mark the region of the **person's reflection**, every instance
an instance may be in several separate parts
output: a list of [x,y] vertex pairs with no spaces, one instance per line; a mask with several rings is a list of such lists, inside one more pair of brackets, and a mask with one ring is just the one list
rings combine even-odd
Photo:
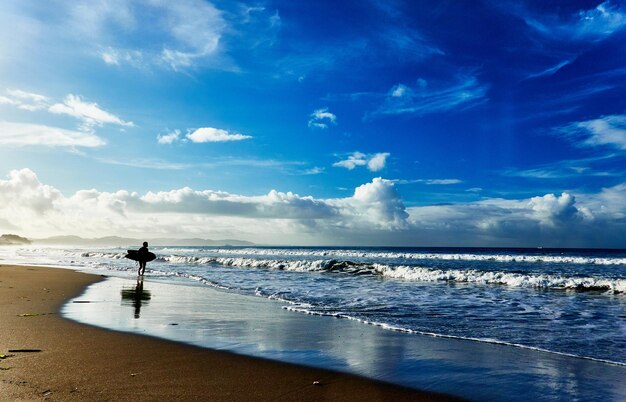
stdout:
[[151,299],[150,290],[144,290],[143,285],[144,287],[143,279],[138,279],[135,288],[122,288],[121,293],[122,300],[122,304],[131,305],[134,307],[134,316],[137,320],[140,316],[140,311],[143,303],[147,304],[147,302]]

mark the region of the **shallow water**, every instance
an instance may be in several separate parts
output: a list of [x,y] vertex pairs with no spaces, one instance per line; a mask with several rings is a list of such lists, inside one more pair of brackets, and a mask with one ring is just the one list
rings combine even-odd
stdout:
[[105,281],[90,286],[84,294],[66,304],[62,312],[64,316],[77,321],[106,328],[151,335],[211,348],[227,350],[243,354],[344,371],[418,388],[448,393],[476,400],[491,400],[514,401],[531,399],[542,400],[626,400],[625,367],[538,351],[458,339],[448,339],[391,331],[354,321],[325,316],[311,316],[282,309],[283,302],[219,290],[173,278],[160,278],[140,284],[132,279],[110,278]]
[[[357,249],[233,247],[228,248],[152,247],[159,258],[148,266],[148,277],[168,279],[181,278],[235,293],[280,300],[286,309],[304,313],[346,318],[398,331],[513,345],[520,348],[538,349],[563,354],[626,364],[626,252],[605,250],[441,249],[397,248],[365,248]],[[1,254],[0,258],[86,268],[126,275],[134,273],[136,268],[133,262],[123,258],[125,249],[52,249],[22,248]]]

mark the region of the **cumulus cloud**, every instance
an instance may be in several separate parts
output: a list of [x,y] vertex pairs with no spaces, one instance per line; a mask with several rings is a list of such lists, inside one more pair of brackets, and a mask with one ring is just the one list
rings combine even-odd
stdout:
[[202,128],[199,128],[187,134],[186,138],[195,143],[218,142],[222,142],[239,141],[252,138],[252,136],[237,133],[233,133],[227,130],[210,127],[206,127]]
[[[246,196],[211,190],[196,190],[186,187],[169,191],[139,193],[123,190],[112,192],[101,192],[94,189],[81,190],[68,197],[52,187],[41,183],[33,171],[26,169],[10,171],[8,180],[0,180],[0,220],[5,220],[10,224],[23,223],[27,230],[41,234],[53,234],[57,232],[91,235],[107,234],[116,229],[120,231],[139,231],[146,227],[146,222],[156,222],[168,228],[178,223],[194,233],[205,231],[207,219],[221,220],[221,225],[233,224],[233,219],[247,219],[246,227],[255,228],[267,227],[266,220],[273,220],[277,227],[305,228],[319,225],[324,231],[362,229],[386,231],[404,226],[407,215],[401,199],[395,190],[392,182],[379,178],[356,189],[353,196],[345,198],[324,199],[273,190],[264,195]],[[34,219],[40,214],[46,214],[46,219]],[[260,232],[255,234],[261,238],[266,235]],[[152,227],[158,233],[162,227]]]
[[547,194],[541,197],[532,197],[528,203],[528,207],[533,211],[533,215],[538,219],[540,223],[553,226],[559,223],[568,221],[579,218],[592,218],[591,213],[586,209],[580,209],[576,207],[575,197],[568,193],[563,193],[559,196],[552,194]]
[[[40,215],[53,209],[56,201],[62,198],[62,194],[57,190],[51,186],[40,183],[35,173],[28,169],[10,171],[8,175],[8,180],[0,180],[0,203],[3,212],[15,213],[24,210],[31,211],[36,215]],[[14,219],[4,218],[9,222]]]
[[390,153],[376,153],[368,160],[367,165],[368,169],[373,172],[379,171],[383,169],[385,167],[386,163],[387,157],[389,157]]
[[180,130],[175,130],[171,132],[163,135],[158,135],[157,138],[157,142],[160,144],[171,144],[176,141],[178,141],[181,133]]
[[339,161],[333,164],[334,167],[342,167],[351,170],[358,166],[367,166],[368,170],[374,172],[379,171],[385,168],[387,159],[390,155],[390,153],[380,153],[370,154],[368,155],[357,151],[347,155],[347,159]]
[[49,146],[84,147],[98,147],[106,144],[104,140],[94,134],[78,131],[68,130],[60,128],[43,125],[23,123],[4,122],[0,121],[0,144],[4,145],[23,146]]
[[470,203],[406,207],[393,181],[379,177],[357,187],[349,197],[324,199],[273,190],[258,196],[242,195],[213,190],[196,190],[186,187],[168,191],[140,193],[127,190],[107,192],[86,188],[66,197],[57,189],[41,182],[30,169],[12,170],[5,181],[0,179],[0,223],[5,227],[20,227],[24,235],[39,236],[62,234],[76,234],[86,236],[100,236],[112,234],[142,236],[160,234],[187,236],[239,236],[262,243],[281,242],[285,244],[370,244],[467,246],[619,247],[626,234],[626,183],[604,189],[597,193],[581,193],[546,194],[524,199],[508,199],[492,198]]
[[327,107],[318,109],[311,113],[310,118],[307,125],[311,128],[327,129],[330,124],[337,125],[337,119],[336,115],[330,112]]
[[113,124],[122,126],[133,127],[134,123],[125,121],[109,112],[101,109],[97,103],[86,102],[79,95],[68,94],[62,103],[57,103],[50,106],[48,110],[52,113],[57,114],[64,114],[69,115],[78,119],[83,122],[83,128],[90,129],[96,126],[101,126],[105,124]]
[[370,183],[364,184],[356,188],[354,192],[353,199],[357,204],[357,210],[360,215],[364,214],[378,222],[385,222],[386,226],[390,228],[403,228],[407,226],[407,222],[408,214],[402,200],[396,190],[392,181],[380,178],[376,178]]
[[[465,204],[438,205],[408,208],[410,225],[416,227],[428,244],[476,246],[509,246],[513,245],[527,247],[605,247],[618,245],[613,236],[623,236],[626,232],[626,225],[615,218],[618,214],[610,213],[605,209],[594,207],[598,194],[592,194],[577,196],[567,192],[560,195],[550,194],[518,200],[493,198]],[[626,203],[621,202],[617,209],[624,210]]]

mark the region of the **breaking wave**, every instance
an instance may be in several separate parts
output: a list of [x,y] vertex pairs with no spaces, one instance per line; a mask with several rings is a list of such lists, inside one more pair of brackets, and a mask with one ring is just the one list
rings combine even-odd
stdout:
[[466,253],[434,253],[371,251],[349,250],[316,250],[282,249],[244,248],[242,249],[208,249],[202,251],[218,254],[264,256],[310,257],[386,259],[429,260],[488,261],[502,262],[545,263],[581,264],[604,265],[626,265],[626,258],[606,257],[592,257],[568,255],[533,255],[511,254],[488,254]]
[[613,278],[574,277],[544,274],[526,274],[498,271],[484,271],[472,269],[435,269],[416,266],[356,263],[351,261],[329,260],[285,260],[219,257],[201,257],[179,256],[159,257],[160,261],[182,264],[210,264],[246,268],[263,268],[299,272],[335,272],[347,274],[380,276],[388,278],[412,281],[431,282],[467,283],[489,285],[502,285],[514,287],[519,287],[581,291],[596,291],[615,293],[626,293],[626,280]]
[[[291,260],[236,257],[170,255],[157,257],[157,261],[173,264],[216,265],[244,268],[260,268],[299,272],[339,273],[355,275],[369,275],[392,279],[420,282],[436,282],[463,283],[485,285],[501,285],[515,287],[580,291],[596,291],[614,294],[626,293],[626,279],[604,277],[574,276],[532,273],[526,274],[517,272],[493,271],[474,269],[443,269],[429,268],[411,265],[397,265],[377,263],[368,263],[334,259],[297,259]],[[123,259],[126,253],[122,252],[81,252],[79,256],[90,258]],[[426,254],[430,256],[464,258],[468,256],[483,257],[489,256],[466,254]],[[306,256],[322,254],[319,250],[307,252]],[[283,255],[296,252],[292,250],[282,250]],[[365,254],[371,257],[373,253],[359,253],[360,257]],[[271,250],[259,249],[251,249],[258,251],[268,252]],[[559,257],[563,258],[576,258],[583,259],[588,257]],[[607,258],[601,260],[624,260]],[[394,253],[392,258],[400,258]],[[522,256],[525,260],[532,256]],[[503,255],[497,257],[513,257]],[[332,256],[338,252],[334,250]]]

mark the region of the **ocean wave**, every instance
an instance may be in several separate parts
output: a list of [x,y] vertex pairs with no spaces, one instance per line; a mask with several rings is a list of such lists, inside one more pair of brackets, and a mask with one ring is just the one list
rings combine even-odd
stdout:
[[437,269],[414,266],[397,266],[382,264],[369,264],[335,260],[284,260],[220,257],[201,257],[179,256],[172,255],[158,258],[162,261],[183,264],[212,264],[245,268],[263,268],[299,272],[336,272],[357,275],[373,275],[393,279],[424,282],[435,282],[466,283],[488,285],[503,285],[513,287],[583,291],[597,291],[615,293],[626,293],[626,280],[614,278],[574,277],[544,274],[526,274],[498,271],[484,271],[472,269],[465,270],[457,269]]
[[72,252],[68,255],[73,255],[81,257],[92,258],[102,258],[117,259],[121,259],[125,258],[126,252],[119,252],[115,253],[111,252]]
[[582,291],[598,291],[614,293],[626,293],[626,280],[622,279],[608,278],[578,277],[572,277],[544,274],[523,274],[497,271],[463,270],[445,270],[405,266],[391,266],[375,264],[375,270],[385,277],[423,282],[440,281],[460,283],[470,283],[490,285],[504,285],[514,287],[524,287],[544,289],[552,289]]
[[[333,259],[346,259],[353,258],[379,260],[379,259],[414,260],[476,261],[508,263],[537,263],[605,265],[626,265],[626,258],[612,257],[594,257],[570,255],[479,254],[473,253],[429,253],[407,252],[384,252],[349,250],[314,250],[292,249],[269,249],[253,248],[231,249],[187,249],[163,248],[156,251],[171,253],[176,252],[213,254],[213,256],[196,257],[185,255],[179,257],[192,259],[215,258],[220,255],[237,256],[307,257],[319,257]],[[124,257],[125,253],[117,252],[105,252],[75,251],[68,254],[84,257],[110,258],[119,259]]]
[[[220,257],[210,256],[202,257],[178,255],[158,256],[157,261],[175,264],[211,264],[225,266],[245,268],[262,268],[298,272],[333,272],[356,275],[366,275],[379,276],[385,278],[421,282],[433,282],[466,283],[488,285],[503,285],[513,287],[583,291],[596,291],[614,293],[626,293],[626,280],[617,278],[568,276],[544,274],[526,274],[515,272],[478,270],[474,269],[438,269],[407,265],[390,265],[386,264],[353,262],[348,260],[327,259],[301,260],[265,259],[237,257]],[[79,256],[90,258],[100,258],[123,259],[126,253],[92,252],[80,252]]]
[[291,249],[274,249],[244,248],[242,249],[211,249],[203,250],[204,252],[217,254],[266,256],[309,257],[384,259],[427,260],[489,261],[509,263],[513,262],[532,263],[584,264],[603,265],[626,265],[626,258],[600,257],[591,257],[571,255],[533,255],[511,254],[487,254],[465,253],[429,253],[407,252],[384,252],[349,250],[313,250]]
[[172,255],[158,257],[157,260],[165,262],[181,264],[213,264],[246,268],[265,268],[299,272],[328,272],[337,271],[354,274],[376,274],[371,270],[371,265],[355,263],[350,261],[326,260],[285,260],[263,259],[247,258],[225,257],[201,257]]

